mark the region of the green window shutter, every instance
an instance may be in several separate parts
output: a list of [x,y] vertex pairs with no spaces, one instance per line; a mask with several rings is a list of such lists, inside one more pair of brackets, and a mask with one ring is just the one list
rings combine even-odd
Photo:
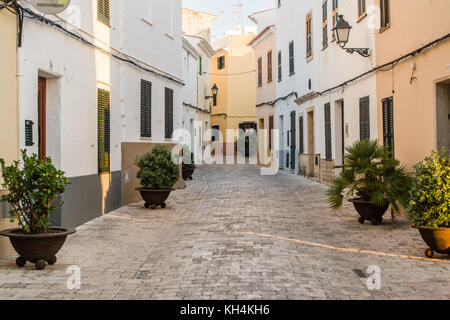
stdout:
[[199,75],[202,75],[203,74],[203,70],[202,70],[203,68],[202,57],[199,57]]
[[289,45],[289,69],[290,75],[293,75],[295,72],[294,53],[294,42],[291,42]]
[[360,140],[370,139],[370,110],[369,97],[365,97],[360,99]]
[[304,152],[304,118],[302,117],[300,117],[299,124],[299,150],[300,154],[303,154]]
[[150,138],[152,135],[151,129],[152,115],[151,109],[152,101],[152,83],[148,81],[141,80],[141,137]]
[[165,137],[166,139],[170,139],[172,138],[173,130],[174,126],[173,125],[174,120],[173,115],[173,102],[174,104],[173,97],[173,90],[168,88],[165,88]]
[[331,127],[331,107],[330,103],[326,103],[328,104],[325,104],[325,136],[326,156],[326,160],[332,161],[332,148]]
[[282,81],[282,53],[280,50],[278,53],[278,81]]
[[108,0],[97,0],[97,8],[98,20],[105,24],[109,26],[110,24],[110,1]]
[[393,97],[382,100],[383,110],[383,139],[384,145],[388,147],[392,154],[393,157],[394,153],[394,122]]
[[107,90],[98,89],[98,163],[99,173],[103,173],[110,172],[110,92],[106,91]]

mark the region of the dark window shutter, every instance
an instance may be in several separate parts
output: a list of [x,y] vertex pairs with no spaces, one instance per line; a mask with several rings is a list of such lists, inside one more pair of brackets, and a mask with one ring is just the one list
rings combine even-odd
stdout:
[[299,150],[300,154],[303,154],[304,152],[304,118],[302,117],[300,117],[299,124]]
[[394,154],[394,118],[393,101],[393,97],[384,99],[382,102],[383,106],[383,139],[384,145],[388,147],[393,156]]
[[330,103],[326,103],[328,104],[325,104],[325,136],[326,156],[326,160],[332,160],[332,150],[331,129],[331,107]]
[[173,102],[174,104],[173,97],[173,90],[168,88],[165,88],[165,138],[167,139],[171,139],[172,137],[174,125],[173,124],[174,120],[173,113]]
[[110,24],[110,1],[108,0],[97,0],[97,8],[98,20],[108,25]]
[[365,97],[360,99],[360,140],[370,139],[370,110],[369,97]]
[[258,86],[262,86],[262,59],[261,56],[258,60]]
[[106,91],[107,90],[98,89],[98,163],[99,173],[105,173],[110,171],[110,92]]
[[291,42],[289,45],[289,69],[290,75],[294,74],[295,72],[294,52],[294,42]]
[[152,95],[151,93],[152,89],[152,85],[150,81],[141,80],[141,137],[150,138],[152,134],[151,129],[152,113],[151,115]]
[[278,81],[282,81],[282,54],[280,50],[278,53]]

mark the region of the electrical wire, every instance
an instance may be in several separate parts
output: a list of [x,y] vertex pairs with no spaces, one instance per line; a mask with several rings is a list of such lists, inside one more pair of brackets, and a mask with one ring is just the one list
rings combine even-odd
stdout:
[[[74,32],[67,29],[63,26],[43,16],[38,14],[27,8],[23,7],[15,1],[10,1],[7,7],[5,3],[5,8],[17,15],[18,15],[18,22],[19,26],[18,37],[18,46],[21,47],[22,46],[23,18],[25,18],[43,23],[55,28],[64,33],[82,42],[87,45],[108,55],[118,60],[123,62],[128,63],[144,71],[155,75],[184,86],[185,84],[181,81],[174,78],[147,68],[134,61],[127,58],[122,57],[117,54],[110,52],[100,47],[89,41],[80,35]],[[11,6],[15,8],[16,12],[11,11],[8,6]],[[1,6],[0,9],[4,9]]]
[[261,103],[255,106],[257,107],[257,108],[262,106],[265,105],[273,106],[280,101],[283,100],[283,101],[287,99],[291,96],[293,95],[297,98],[296,99],[298,98],[298,93],[296,92],[292,92],[287,95],[283,97],[281,97],[271,102],[267,102]]

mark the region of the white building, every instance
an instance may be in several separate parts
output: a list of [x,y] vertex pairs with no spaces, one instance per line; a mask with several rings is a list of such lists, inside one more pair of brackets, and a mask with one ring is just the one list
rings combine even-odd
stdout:
[[[170,140],[172,131],[182,126],[182,59],[181,0],[145,0],[129,2],[121,0],[72,0],[69,8],[59,16],[45,16],[66,30],[25,17],[23,29],[23,44],[19,51],[19,71],[20,147],[41,155],[51,157],[57,167],[65,171],[71,182],[63,199],[65,203],[62,214],[54,217],[54,223],[66,226],[77,226],[95,217],[113,210],[121,205],[121,142],[138,142],[142,141],[161,142]],[[26,1],[19,1],[21,5],[34,11]],[[31,128],[25,128],[26,120],[31,120],[33,124]],[[26,129],[31,129],[34,137],[25,134]]]
[[[375,67],[374,45],[376,28],[371,28],[373,16],[368,16],[368,11],[374,0],[366,0],[364,10],[359,11],[358,1],[319,0],[311,1],[282,0],[276,9],[276,52],[274,64],[277,82],[276,87],[276,126],[280,131],[280,142],[279,165],[282,169],[316,178],[324,182],[330,182],[337,172],[331,167],[342,163],[344,148],[360,138],[377,138],[376,79],[373,75],[342,85],[353,78]],[[331,31],[339,14],[353,26],[347,47],[372,49],[372,54],[368,57],[362,57],[356,53],[350,54],[338,46]]]

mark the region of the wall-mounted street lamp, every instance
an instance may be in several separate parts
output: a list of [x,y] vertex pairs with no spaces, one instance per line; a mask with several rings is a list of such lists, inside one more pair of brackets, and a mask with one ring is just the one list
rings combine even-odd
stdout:
[[345,47],[349,40],[349,35],[352,28],[350,24],[344,19],[343,15],[339,15],[336,23],[332,31],[334,32],[337,43],[341,48],[346,50],[346,52],[352,54],[355,52],[359,54],[364,57],[370,57],[371,53],[369,48],[347,48]]
[[218,88],[216,84],[214,84],[211,90],[212,90],[212,96],[205,96],[205,99],[209,99],[213,98],[213,106],[217,106],[217,97],[219,89]]

